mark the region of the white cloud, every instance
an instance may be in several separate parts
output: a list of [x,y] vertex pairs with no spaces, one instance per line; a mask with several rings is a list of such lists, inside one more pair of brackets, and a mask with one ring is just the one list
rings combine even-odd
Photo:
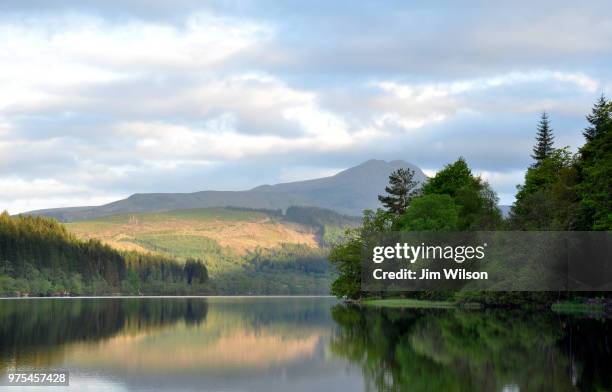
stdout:
[[0,26],[0,81],[3,87],[0,93],[0,110],[42,107],[77,98],[74,88],[90,84],[103,84],[164,69],[178,69],[202,72],[238,52],[254,45],[270,36],[271,30],[265,26],[246,21],[214,17],[203,13],[190,16],[182,27],[165,24],[133,20],[122,24],[114,24],[93,16],[79,14],[42,18],[27,18]]
[[578,73],[554,71],[534,71],[530,72],[514,72],[498,75],[492,77],[461,80],[443,83],[435,83],[405,84],[394,81],[387,81],[371,82],[372,85],[392,94],[401,99],[412,100],[416,102],[429,101],[436,99],[465,94],[471,92],[519,84],[549,81],[555,81],[571,83],[580,88],[588,92],[596,92],[599,85],[598,81],[583,73]]
[[364,133],[357,137],[352,137],[342,121],[332,115],[313,106],[305,106],[286,110],[291,114],[286,117],[295,122],[304,132],[300,135],[282,136],[271,134],[246,134],[237,129],[231,115],[226,113],[205,123],[203,127],[179,125],[166,122],[133,122],[118,124],[113,131],[125,141],[133,140],[135,149],[130,152],[138,157],[157,157],[157,159],[167,159],[200,160],[204,157],[215,160],[221,159],[232,160],[278,152],[305,151],[325,151],[342,149],[375,137],[373,133]]
[[80,183],[67,183],[51,178],[42,178],[29,180],[25,180],[17,177],[0,177],[0,189],[2,189],[0,196],[0,210],[6,210],[12,214],[38,209],[50,208],[50,206],[59,207],[65,207],[81,205],[97,205],[104,204],[125,196],[117,193],[103,195],[99,192]]
[[[600,85],[598,81],[583,73],[578,73],[555,71],[532,71],[530,72],[512,72],[485,78],[479,78],[433,83],[403,83],[393,80],[374,81],[369,85],[383,92],[386,96],[377,98],[374,105],[380,112],[376,114],[375,123],[382,128],[391,125],[398,126],[406,130],[418,129],[430,124],[439,123],[460,112],[473,112],[490,111],[496,108],[491,106],[489,94],[485,99],[470,97],[470,94],[505,87],[545,82],[554,83],[568,84],[588,93],[595,93]],[[535,102],[528,100],[514,102],[505,108],[508,111],[536,112],[560,105],[555,100],[539,100]],[[572,109],[566,108],[566,112]]]

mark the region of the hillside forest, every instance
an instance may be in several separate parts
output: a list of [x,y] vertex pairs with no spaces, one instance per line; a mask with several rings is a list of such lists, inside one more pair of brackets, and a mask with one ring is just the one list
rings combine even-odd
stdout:
[[213,208],[155,213],[125,214],[66,224],[44,217],[0,215],[0,296],[108,295],[115,294],[131,295],[252,294],[327,294],[334,275],[327,260],[330,244],[339,240],[346,228],[358,225],[357,219],[314,207],[289,207],[284,213],[279,210],[257,210],[241,208]]

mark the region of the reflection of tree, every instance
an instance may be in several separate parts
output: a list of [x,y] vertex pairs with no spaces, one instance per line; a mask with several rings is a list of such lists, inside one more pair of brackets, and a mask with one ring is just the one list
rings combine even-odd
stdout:
[[[582,347],[582,340],[594,342],[609,337],[610,323],[595,324],[588,320],[559,320],[554,314],[514,311],[489,311],[479,312],[378,309],[338,306],[332,312],[340,328],[330,344],[333,352],[361,365],[368,383],[372,383],[379,390],[451,390],[455,391],[500,390],[505,386],[514,385],[522,390],[575,390],[572,374],[577,374],[580,389],[592,389],[594,380],[599,387],[610,388],[609,376],[600,376],[593,380],[592,367],[596,367],[596,374],[610,374],[604,367],[610,366],[612,355],[609,342],[595,353],[586,351],[569,353],[565,348],[566,336],[572,328],[582,330],[580,337],[575,332],[571,347]],[[606,365],[593,365],[594,355]]]
[[205,320],[207,313],[207,301],[199,299],[162,300],[132,299],[73,299],[69,300],[55,299],[33,301],[27,300],[16,300],[4,301],[0,309],[0,360],[4,361],[10,358],[18,359],[33,349],[47,348],[51,350],[67,343],[98,340],[110,337],[122,331],[136,331],[172,324],[182,320],[189,324],[197,324]]
[[580,369],[580,376],[577,381],[577,385],[581,391],[595,391],[612,390],[612,324],[611,320],[589,319],[580,320],[580,322],[574,322],[570,319],[565,325],[566,332],[563,338],[561,345],[566,355],[572,358],[576,358],[577,365]]

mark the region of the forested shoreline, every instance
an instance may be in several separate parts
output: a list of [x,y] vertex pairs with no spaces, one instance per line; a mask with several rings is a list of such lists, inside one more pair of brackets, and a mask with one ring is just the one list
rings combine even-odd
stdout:
[[126,295],[163,294],[173,295],[186,294],[208,294],[208,275],[206,267],[200,260],[189,259],[182,263],[168,257],[152,254],[143,254],[135,252],[120,252],[96,240],[82,241],[67,231],[65,227],[54,219],[42,217],[22,216],[11,217],[6,211],[0,215],[0,296],[30,296],[101,295],[122,294]]
[[[327,259],[330,244],[340,239],[345,227],[357,225],[358,219],[315,207],[294,207],[289,208],[284,215],[281,210],[248,209],[233,207],[220,211],[180,210],[176,214],[215,215],[222,219],[237,212],[256,212],[273,222],[304,225],[304,230],[312,230],[321,246],[315,247],[299,243],[281,243],[279,247],[268,248],[259,246],[242,254],[233,254],[232,250],[207,237],[193,237],[169,234],[165,239],[156,241],[157,236],[134,235],[131,240],[143,249],[136,251],[124,250],[95,237],[95,232],[85,236],[77,234],[72,227],[51,218],[26,215],[10,216],[6,213],[0,214],[0,296],[65,296],[98,295],[260,295],[327,294],[335,275]],[[135,215],[119,216],[115,220],[128,219],[138,220]],[[176,222],[176,217],[170,212],[166,220]],[[93,225],[100,225],[101,221],[93,221]],[[157,216],[150,219],[161,219]]]
[[[409,169],[401,169],[391,174],[384,195],[378,196],[382,206],[375,211],[365,211],[361,228],[348,231],[345,242],[334,247],[329,258],[339,271],[339,277],[332,285],[332,293],[339,297],[355,300],[370,296],[397,297],[398,293],[371,293],[362,291],[361,282],[362,251],[371,237],[385,232],[434,231],[496,231],[507,230],[532,231],[611,231],[612,224],[612,102],[602,95],[586,117],[587,125],[582,132],[586,142],[573,154],[568,147],[555,147],[553,131],[548,113],[544,112],[537,127],[536,142],[531,155],[533,162],[527,170],[523,184],[517,186],[516,200],[508,217],[504,219],[498,206],[498,197],[485,180],[473,174],[466,160],[461,157],[438,172],[420,187],[413,179],[414,173]],[[544,303],[579,295],[556,292],[500,292],[496,293],[470,292],[439,292],[421,291],[403,294],[409,298],[483,302],[492,305],[512,305],[526,303]],[[607,293],[588,293],[589,296],[607,296]]]

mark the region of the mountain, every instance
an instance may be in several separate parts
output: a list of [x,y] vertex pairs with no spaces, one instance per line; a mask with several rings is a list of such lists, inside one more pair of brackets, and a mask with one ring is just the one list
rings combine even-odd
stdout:
[[235,207],[261,209],[286,209],[291,206],[309,206],[330,209],[346,215],[360,216],[364,209],[374,209],[379,207],[377,196],[382,193],[388,182],[388,174],[400,168],[409,168],[415,171],[415,179],[420,182],[427,178],[418,166],[400,160],[388,161],[378,160],[369,160],[359,165],[340,172],[333,176],[303,181],[260,186],[244,191],[203,191],[191,193],[157,193],[135,194],[125,199],[100,206],[61,208],[32,211],[26,214],[50,216],[65,222],[96,218],[118,214],[171,211],[175,210],[218,207]]

